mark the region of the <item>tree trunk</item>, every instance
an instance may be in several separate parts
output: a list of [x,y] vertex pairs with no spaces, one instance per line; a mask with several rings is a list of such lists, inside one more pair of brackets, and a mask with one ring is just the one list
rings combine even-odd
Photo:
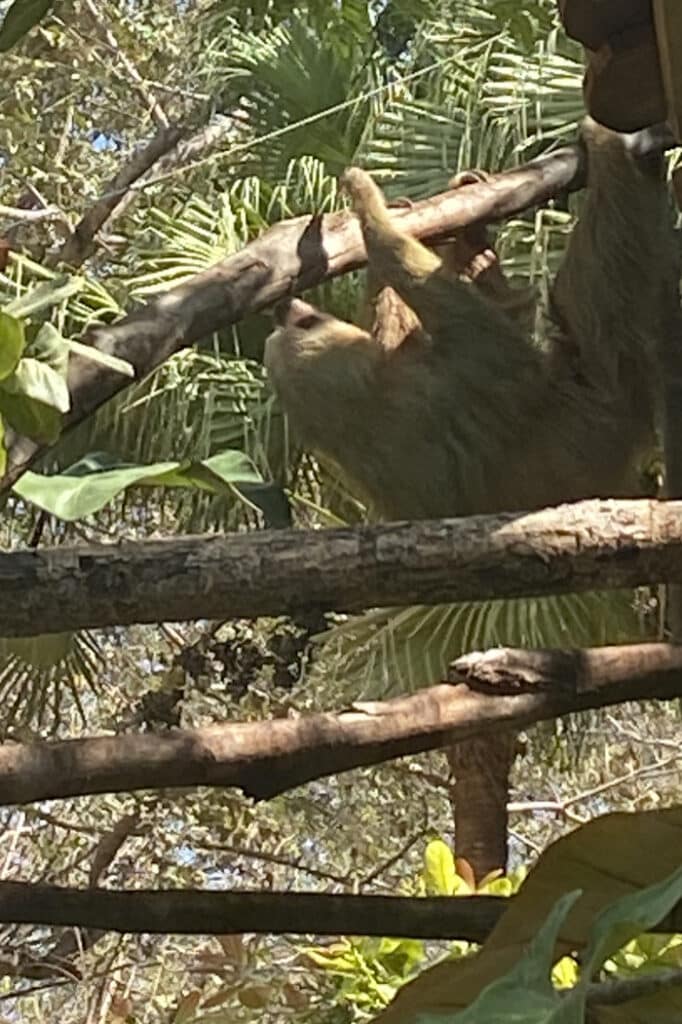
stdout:
[[492,737],[482,737],[461,742],[448,748],[446,754],[455,779],[452,803],[454,816],[456,857],[465,859],[471,866],[478,883],[493,870],[506,870],[508,851],[508,824],[509,776],[516,746],[516,734],[505,730]]

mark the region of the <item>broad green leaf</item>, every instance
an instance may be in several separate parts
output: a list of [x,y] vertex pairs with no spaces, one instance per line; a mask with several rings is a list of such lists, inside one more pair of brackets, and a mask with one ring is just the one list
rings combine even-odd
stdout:
[[15,0],[9,9],[0,28],[0,52],[8,50],[45,17],[54,4],[56,0]]
[[643,890],[628,893],[600,914],[595,923],[588,947],[583,958],[583,978],[591,978],[608,957],[632,939],[644,933],[662,921],[682,898],[682,867],[664,880]]
[[526,953],[506,975],[493,983],[463,1012],[445,1017],[439,1014],[428,1013],[418,1017],[419,1024],[443,1024],[445,1019],[450,1024],[481,1024],[488,1021],[498,1024],[558,1024],[583,1024],[585,995],[583,991],[573,991],[567,996],[560,995],[554,988],[549,977],[554,959],[554,950],[559,933],[569,913],[581,894],[577,891],[562,896],[532,941]]
[[8,394],[30,399],[52,408],[63,414],[70,409],[70,396],[65,379],[48,364],[33,358],[26,357],[21,359],[14,373],[2,382],[1,389]]
[[99,350],[93,347],[74,340],[64,338],[54,325],[48,322],[41,325],[35,337],[28,345],[28,351],[57,370],[65,375],[69,352],[90,360],[131,378],[135,378],[135,370],[132,364],[127,361]]
[[25,395],[11,393],[0,386],[0,413],[6,421],[17,433],[42,443],[53,443],[59,436],[61,428],[62,417],[60,412],[52,406],[48,406]]
[[[592,928],[588,947],[584,955],[580,981],[567,995],[559,995],[549,980],[556,942],[571,907],[581,896],[580,892],[568,894],[561,898],[525,955],[507,975],[489,986],[464,1012],[448,1018],[454,1024],[476,1024],[480,1021],[493,1020],[502,1024],[515,1024],[522,1019],[527,1024],[583,1024],[587,988],[609,954],[622,946],[625,942],[655,926],[675,907],[682,895],[682,868],[663,881],[640,891],[630,893],[618,900],[599,915]],[[427,1014],[422,1021],[438,1021],[438,1016]]]
[[28,471],[16,484],[14,490],[19,496],[63,520],[74,521],[100,510],[119,493],[132,486],[194,487],[214,493],[233,493],[243,484],[263,484],[262,479],[249,458],[243,452],[229,451],[200,462],[169,462],[146,465],[121,464],[105,453],[95,453],[81,460],[62,474],[45,476]]
[[440,839],[435,839],[428,843],[425,851],[423,876],[427,894],[448,896],[453,894],[457,887],[458,878],[454,858],[452,852],[445,842]]
[[[554,962],[585,949],[589,957],[599,960],[614,942],[626,941],[637,929],[651,927],[651,922],[679,897],[680,851],[682,847],[682,808],[676,807],[661,811],[609,814],[594,820],[558,840],[544,852],[476,957],[457,961],[445,961],[423,972],[418,978],[401,989],[393,1003],[380,1015],[381,1024],[413,1024],[421,1016],[454,1013],[470,1008],[486,988],[515,968],[560,898],[579,889],[583,892],[572,908],[565,926],[560,929],[553,954]],[[634,902],[618,910],[626,892]],[[623,1016],[624,1024],[648,1019]],[[653,904],[644,890],[653,886]],[[605,918],[595,933],[595,920]]]
[[25,344],[24,326],[21,321],[6,312],[0,311],[0,382],[12,374],[16,368],[21,357]]
[[65,340],[55,326],[47,322],[38,327],[33,337],[29,336],[27,347],[27,354],[37,359],[50,367],[65,379],[68,362],[68,351]]
[[13,300],[5,306],[5,311],[16,317],[27,317],[59,305],[66,300],[83,289],[85,282],[84,277],[75,277],[63,274],[51,280],[43,282],[25,294]]

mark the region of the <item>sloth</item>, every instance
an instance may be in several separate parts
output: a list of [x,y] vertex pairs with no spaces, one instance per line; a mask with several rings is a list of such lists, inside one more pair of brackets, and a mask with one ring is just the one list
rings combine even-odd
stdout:
[[374,320],[369,330],[333,317],[298,299],[288,301],[276,311],[276,327],[266,342],[265,363],[276,394],[302,444],[339,470],[376,519],[419,519],[526,510],[592,497],[633,497],[644,493],[642,466],[655,447],[660,385],[658,360],[673,247],[673,228],[662,155],[641,155],[641,135],[622,136],[587,119],[582,132],[588,163],[587,196],[550,294],[541,341],[528,329],[528,297],[510,288],[481,227],[464,230],[445,248],[433,250],[394,227],[381,191],[366,171],[351,166],[341,180],[362,226],[374,296]]
[[[276,326],[266,343],[265,363],[276,394],[302,444],[342,474],[375,519],[416,519],[523,511],[593,497],[637,497],[651,488],[642,470],[655,451],[664,380],[658,366],[671,359],[671,295],[677,300],[677,263],[662,149],[654,134],[619,135],[588,119],[582,129],[588,169],[587,195],[544,312],[542,338],[536,338],[533,298],[508,284],[483,227],[472,226],[435,251],[394,227],[380,189],[363,169],[349,168],[342,180],[363,229],[374,315],[368,329],[337,319],[296,298],[286,302],[275,312]],[[479,878],[506,863],[508,778],[516,747],[512,733],[459,742],[447,752],[456,780],[454,795],[457,848]],[[454,183],[464,187],[471,178],[467,174]]]

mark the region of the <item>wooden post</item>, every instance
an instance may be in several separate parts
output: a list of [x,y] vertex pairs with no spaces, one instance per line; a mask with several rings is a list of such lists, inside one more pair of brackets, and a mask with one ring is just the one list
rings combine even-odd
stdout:
[[682,140],[682,0],[559,0],[560,13],[568,35],[582,43],[588,51],[585,85],[585,97],[588,110],[597,120],[617,130],[627,132],[666,122],[676,138]]
[[625,30],[645,24],[650,24],[652,19],[651,0],[621,0],[615,3],[611,0],[559,0],[560,12],[567,34],[583,44],[588,50],[595,51]]
[[682,141],[682,3],[678,0],[653,0],[654,21],[658,43],[659,56],[662,78],[667,104],[667,120],[676,138]]

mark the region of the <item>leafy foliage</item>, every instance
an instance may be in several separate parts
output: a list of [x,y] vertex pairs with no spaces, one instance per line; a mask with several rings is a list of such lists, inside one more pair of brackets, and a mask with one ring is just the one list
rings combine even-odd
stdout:
[[[507,167],[569,137],[582,110],[580,51],[558,31],[556,0],[328,0],[189,3],[109,0],[52,5],[16,2],[3,8],[4,88],[0,93],[0,378],[0,397],[22,361],[36,360],[13,381],[50,437],[55,436],[64,403],[64,353],[76,350],[86,328],[114,320],[149,296],[186,281],[282,218],[339,207],[335,176],[351,160],[370,166],[392,196],[433,194],[459,169]],[[324,646],[307,643],[321,622],[196,623],[0,641],[0,727],[4,736],[25,741],[205,723],[221,717],[283,717],[364,693],[385,694],[440,679],[446,663],[463,650],[499,643],[601,643],[652,635],[651,595],[615,594],[379,613],[343,622]],[[362,522],[364,510],[331,471],[302,453],[271,397],[260,360],[270,318],[260,313],[174,357],[147,380],[137,383],[60,441],[8,501],[0,524],[5,548],[164,535],[187,530],[256,528],[283,510],[260,499],[287,494],[297,523]],[[116,796],[4,810],[5,869],[38,880],[90,885],[90,870],[119,824],[134,810],[140,820],[108,865],[102,885],[301,888],[333,891],[466,893],[468,883],[453,855],[448,781],[436,754],[320,782],[258,807],[233,791]],[[14,1020],[192,1020],[348,1022],[366,1020],[422,969],[444,954],[447,966],[468,964],[469,947],[385,940],[349,940],[326,948],[259,936],[157,937],[77,936],[70,930],[3,927],[4,1013]],[[524,861],[574,822],[615,806],[652,807],[679,790],[675,711],[582,719],[575,757],[567,758],[565,737],[541,758],[536,743],[515,772],[512,876],[488,881],[486,891],[515,892]],[[59,264],[62,243],[129,161],[166,123],[184,125],[195,146],[187,160],[174,153],[114,209],[77,276]],[[501,226],[496,243],[517,282],[544,288],[573,226],[573,205],[559,204]],[[604,974],[620,976],[678,963],[679,940],[647,935],[609,953]],[[354,318],[362,296],[361,277],[351,275],[319,289],[313,300],[338,315]],[[612,899],[635,842],[611,836],[599,880]],[[210,153],[195,143],[209,121],[226,129]],[[565,957],[554,970],[554,984],[575,985],[576,961]],[[533,934],[546,919],[551,903],[522,912]],[[30,433],[35,427],[2,408],[6,420]],[[667,839],[651,839],[652,851],[665,855]]]

